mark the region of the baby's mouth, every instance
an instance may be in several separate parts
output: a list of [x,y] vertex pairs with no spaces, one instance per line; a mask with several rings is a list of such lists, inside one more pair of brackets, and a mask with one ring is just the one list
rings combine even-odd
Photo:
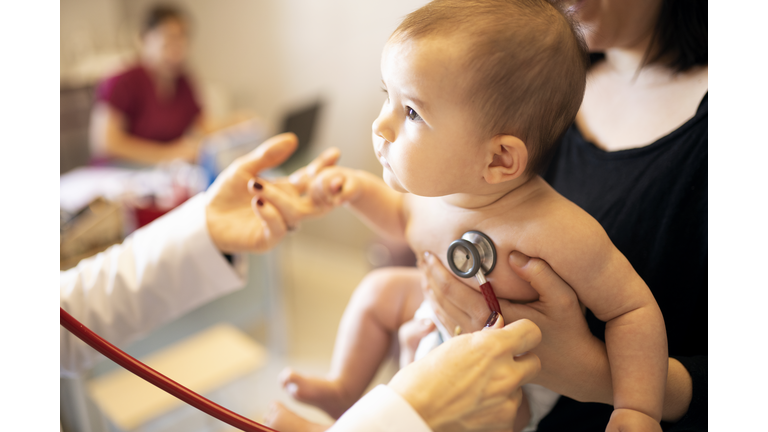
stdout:
[[382,166],[386,169],[392,170],[387,160],[381,153],[382,152],[377,151],[376,154],[377,157]]

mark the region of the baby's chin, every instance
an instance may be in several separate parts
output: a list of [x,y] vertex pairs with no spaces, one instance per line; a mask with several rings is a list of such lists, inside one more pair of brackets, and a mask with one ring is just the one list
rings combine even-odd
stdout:
[[389,187],[398,192],[403,193],[409,193],[408,189],[405,189],[396,177],[389,169],[383,167],[383,178],[385,182]]

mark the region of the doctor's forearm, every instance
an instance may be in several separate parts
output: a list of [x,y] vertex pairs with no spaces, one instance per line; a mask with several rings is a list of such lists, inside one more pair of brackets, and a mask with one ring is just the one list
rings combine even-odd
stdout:
[[[212,243],[205,224],[204,197],[199,195],[193,198],[179,208],[137,231],[123,242],[94,257],[84,260],[76,267],[60,274],[60,305],[74,317],[109,341],[117,345],[124,344],[150,331],[160,325],[204,303],[243,286],[244,275],[231,266]],[[96,357],[96,353],[62,328],[60,334],[62,371],[76,372],[87,368]]]

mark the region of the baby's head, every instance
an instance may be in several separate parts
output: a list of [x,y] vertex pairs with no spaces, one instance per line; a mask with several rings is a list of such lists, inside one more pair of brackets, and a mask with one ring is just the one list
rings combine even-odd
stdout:
[[384,167],[384,179],[395,189],[426,196],[439,196],[457,193],[475,193],[478,186],[500,184],[516,178],[526,178],[540,171],[548,160],[558,138],[574,120],[583,96],[588,62],[585,45],[569,19],[546,0],[491,0],[477,1],[437,0],[408,15],[391,36],[382,55],[382,76],[388,98],[373,126],[374,147]]

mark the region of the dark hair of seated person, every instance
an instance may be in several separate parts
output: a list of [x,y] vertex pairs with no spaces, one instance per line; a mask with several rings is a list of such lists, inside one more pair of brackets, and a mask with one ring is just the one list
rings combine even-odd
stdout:
[[142,35],[155,29],[166,21],[175,20],[182,23],[186,23],[187,19],[184,13],[180,9],[170,5],[154,5],[148,12],[143,23],[142,30]]
[[[684,72],[694,67],[708,65],[708,2],[697,0],[663,0],[648,49],[642,65],[659,64],[665,65],[677,72]],[[602,53],[590,53],[590,59],[593,64],[605,57]],[[656,47],[656,52],[650,51]]]

